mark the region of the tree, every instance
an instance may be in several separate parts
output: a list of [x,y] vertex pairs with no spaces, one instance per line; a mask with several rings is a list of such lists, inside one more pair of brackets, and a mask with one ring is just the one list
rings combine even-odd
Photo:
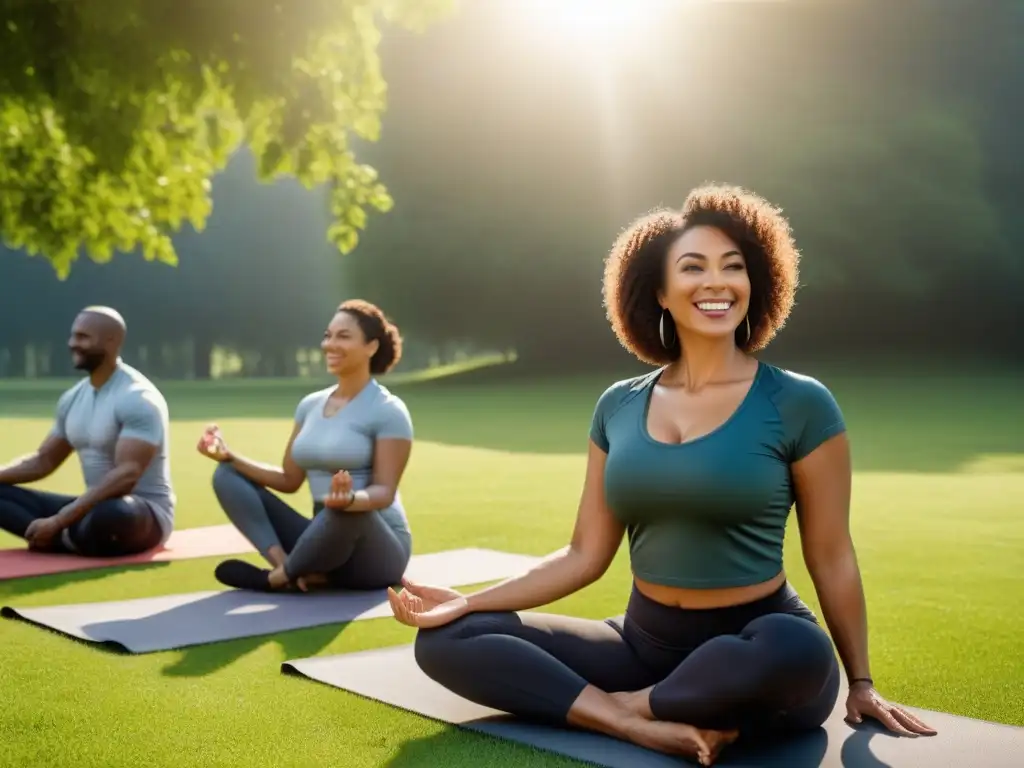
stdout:
[[[512,22],[481,3],[466,9],[452,25],[394,51],[389,77],[396,103],[384,140],[372,150],[391,181],[398,203],[388,225],[367,234],[356,257],[343,263],[346,288],[401,312],[402,322],[431,339],[464,338],[498,348],[515,347],[523,363],[563,367],[612,358],[613,339],[600,306],[601,262],[618,228],[652,206],[678,206],[692,186],[706,180],[744,184],[782,206],[791,219],[804,257],[798,310],[773,350],[822,350],[858,338],[868,345],[902,334],[908,348],[953,343],[949,328],[935,319],[948,310],[947,296],[965,283],[965,270],[990,278],[992,273],[965,264],[985,263],[1007,287],[1021,285],[1020,255],[1009,248],[986,181],[992,161],[977,132],[992,107],[968,84],[993,80],[975,74],[950,90],[948,50],[970,9],[950,21],[942,14],[899,5],[879,28],[877,11],[859,4],[825,4],[813,10],[802,4],[686,4],[676,24],[665,21],[631,55],[608,56],[588,79],[578,58],[541,48],[527,38],[501,37]],[[421,80],[448,82],[445,111],[437,112]],[[990,42],[992,35],[977,34],[958,44],[959,61]],[[1007,134],[1003,166],[1019,169]],[[965,349],[978,333],[961,321]],[[724,48],[730,50],[720,66],[705,69]],[[686,29],[687,45],[678,44],[679,29]],[[864,49],[882,51],[865,60]]]
[[340,275],[343,259],[331,258],[331,246],[322,236],[331,221],[324,189],[306,190],[292,177],[261,185],[255,177],[256,158],[242,149],[213,181],[213,213],[201,236],[187,224],[173,239],[182,264],[174,267],[137,258],[119,258],[107,266],[83,259],[64,281],[53,281],[53,269],[42,259],[0,249],[0,376],[48,371],[61,375],[72,374],[64,344],[72,319],[82,306],[107,303],[122,312],[130,326],[124,359],[159,377],[210,378],[213,347],[229,349],[244,356],[246,374],[289,375],[296,370],[296,350],[317,346],[324,327],[341,298]]
[[452,7],[455,0],[173,0],[6,0],[0,36],[0,234],[10,247],[46,257],[62,279],[83,250],[96,262],[107,262],[115,253],[140,249],[146,259],[175,264],[178,258],[171,237],[186,221],[201,230],[211,210],[211,178],[244,141],[257,155],[261,180],[290,173],[306,186],[328,185],[332,220],[327,237],[344,254],[354,249],[372,211],[387,212],[393,201],[373,168],[358,161],[352,143],[377,140],[388,94],[378,54],[381,21],[418,31]]

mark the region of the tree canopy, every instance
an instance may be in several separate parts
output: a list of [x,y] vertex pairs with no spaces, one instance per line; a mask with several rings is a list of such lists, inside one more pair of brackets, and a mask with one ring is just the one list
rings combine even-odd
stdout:
[[378,51],[383,23],[418,31],[453,7],[454,0],[222,0],[7,0],[0,23],[0,234],[8,245],[48,259],[62,279],[82,252],[97,262],[109,261],[115,252],[141,251],[145,258],[175,265],[177,256],[171,236],[187,222],[200,231],[211,211],[211,179],[244,141],[256,156],[261,180],[289,173],[307,187],[325,185],[330,191],[331,224],[326,236],[344,254],[354,249],[372,211],[386,212],[393,201],[374,168],[358,160],[353,141],[376,141],[388,96]]

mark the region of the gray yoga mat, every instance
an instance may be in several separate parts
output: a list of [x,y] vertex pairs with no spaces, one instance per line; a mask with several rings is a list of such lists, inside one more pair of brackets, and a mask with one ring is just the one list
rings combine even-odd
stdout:
[[[293,673],[440,721],[609,768],[676,768],[697,763],[643,749],[603,735],[526,723],[460,698],[426,677],[416,665],[411,644],[376,650],[284,662],[281,671]],[[882,727],[871,724],[853,727],[844,722],[845,705],[841,697],[838,707],[822,729],[786,742],[757,746],[738,743],[723,751],[716,765],[732,768],[900,768],[1017,768],[1024,764],[1024,729],[907,707],[939,731],[937,736],[913,739],[890,736]]]
[[[83,640],[107,645],[139,654],[352,621],[391,616],[385,590],[271,594],[230,590],[200,592],[124,601],[21,609],[9,606],[2,607],[2,616],[22,619]],[[527,570],[541,558],[482,549],[469,548],[413,556],[405,574],[409,579],[423,583],[453,587],[507,578]]]

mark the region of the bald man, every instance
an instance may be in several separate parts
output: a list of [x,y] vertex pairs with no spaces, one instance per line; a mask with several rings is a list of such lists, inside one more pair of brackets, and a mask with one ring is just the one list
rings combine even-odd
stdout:
[[[84,556],[115,557],[143,552],[165,543],[173,528],[175,500],[170,479],[168,440],[168,408],[159,390],[138,371],[122,362],[120,354],[127,330],[121,314],[108,307],[87,307],[75,319],[68,344],[75,368],[89,374],[59,397],[54,426],[37,451],[0,469],[0,528],[25,539],[31,550],[73,552]],[[78,454],[87,490],[76,497],[20,487],[47,477],[61,466],[73,451]]]

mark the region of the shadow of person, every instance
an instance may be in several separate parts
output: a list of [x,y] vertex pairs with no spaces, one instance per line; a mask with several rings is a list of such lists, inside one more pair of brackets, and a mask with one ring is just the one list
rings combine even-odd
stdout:
[[170,562],[151,562],[147,563],[132,564],[50,574],[7,579],[0,581],[0,602],[7,607],[13,599],[25,596],[41,594],[73,585],[96,581],[128,573],[151,571],[155,569],[170,567]]
[[202,677],[213,673],[232,664],[241,658],[269,643],[275,643],[280,647],[282,660],[311,657],[320,653],[344,632],[352,622],[291,631],[268,636],[251,637],[205,645],[193,646],[183,649],[179,658],[162,670],[162,674],[169,677]]
[[437,765],[485,765],[489,768],[514,768],[542,764],[547,768],[579,768],[580,762],[524,745],[496,739],[455,727],[450,727],[439,733],[404,742],[394,756],[385,764],[386,768],[419,768]]
[[888,731],[878,724],[865,722],[860,724],[850,726],[853,731],[843,742],[840,755],[840,761],[843,768],[892,768],[891,764],[880,759],[872,752],[870,744],[872,738],[877,737],[884,739],[899,739],[899,736]]
[[741,739],[723,751],[714,765],[732,768],[819,768],[822,764],[829,746],[829,735],[824,728],[819,727],[813,730],[780,738],[749,740]]
[[167,651],[185,651],[163,671],[168,676],[201,676],[216,671],[269,642],[277,642],[289,658],[315,655],[338,636],[346,625],[358,619],[383,618],[391,615],[386,591],[327,590],[315,593],[267,593],[228,590],[163,596],[103,604],[76,604],[30,608],[3,608],[3,614],[115,654],[142,654]]
[[46,624],[98,642],[114,642],[135,653],[171,650],[210,643],[273,635],[277,633],[390,615],[386,591],[328,591],[306,594],[226,590],[173,595],[108,605],[105,620],[95,621],[95,606],[63,606],[58,617],[54,608],[47,617]]
[[[538,757],[537,749],[545,752],[545,764],[557,765],[564,758],[564,765],[578,765],[578,760],[632,768],[663,768],[699,765],[696,761],[651,751],[602,736],[568,728],[560,729],[527,723],[502,715],[467,722],[436,735],[404,743],[399,753],[387,764],[388,768],[410,768],[418,765],[469,762],[480,764],[480,753],[487,751],[487,765],[525,765]],[[714,766],[726,768],[820,768],[828,747],[828,735],[824,729],[820,729],[778,741],[738,743],[723,751]],[[480,741],[480,734],[492,735],[496,740]]]

